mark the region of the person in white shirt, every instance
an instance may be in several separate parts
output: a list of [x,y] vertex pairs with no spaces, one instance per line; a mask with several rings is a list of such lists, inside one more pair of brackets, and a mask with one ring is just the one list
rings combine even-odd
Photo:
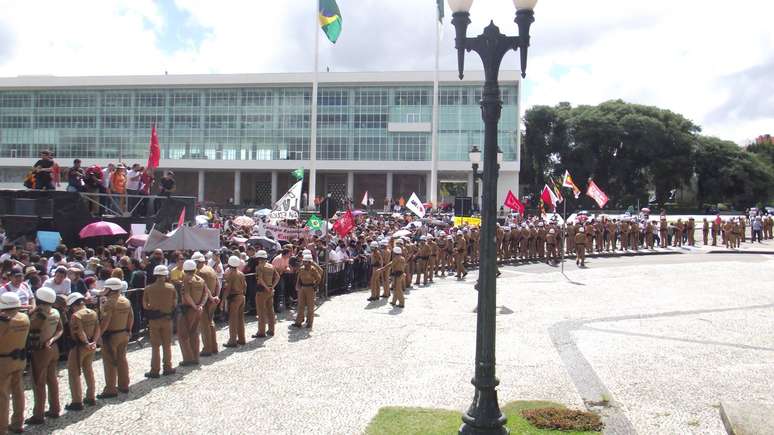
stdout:
[[[127,195],[139,195],[141,182],[142,173],[140,165],[136,162],[127,173]],[[133,198],[129,197],[129,210],[133,211],[138,200],[138,198]]]
[[68,269],[60,265],[55,271],[53,278],[50,278],[44,282],[44,287],[48,287],[54,289],[58,296],[68,296],[71,292],[71,281],[67,277]]
[[16,293],[21,301],[22,309],[31,310],[35,308],[35,301],[33,292],[27,283],[23,279],[24,276],[23,271],[20,267],[13,267],[11,270],[11,281],[0,288],[0,294],[8,292]]

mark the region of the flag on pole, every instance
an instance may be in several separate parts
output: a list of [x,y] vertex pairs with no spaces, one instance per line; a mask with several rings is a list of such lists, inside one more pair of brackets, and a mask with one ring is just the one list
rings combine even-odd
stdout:
[[179,217],[178,222],[178,227],[182,227],[184,225],[186,212],[185,208],[184,206]]
[[334,231],[342,238],[348,234],[355,226],[354,222],[354,218],[351,212],[351,210],[347,210],[342,217],[335,222],[333,226]]
[[426,213],[425,208],[423,204],[415,193],[412,193],[407,203],[406,202],[406,207],[410,210],[420,218],[424,217]]
[[304,178],[304,168],[298,168],[292,172],[292,176],[297,180],[300,180]]
[[369,200],[368,191],[366,191],[362,200],[361,203],[364,206],[368,206],[369,204]]
[[568,188],[572,189],[574,197],[578,199],[582,192],[581,191],[574,182],[568,170],[566,170],[563,179],[562,186]]
[[323,31],[331,42],[335,44],[342,30],[342,16],[335,0],[319,0],[319,21]]
[[524,204],[520,202],[512,192],[513,191],[509,190],[506,197],[504,205],[519,213],[523,217],[525,208]]
[[544,204],[548,205],[551,208],[555,208],[556,204],[558,203],[558,199],[553,191],[549,188],[546,183],[543,190],[541,194],[541,198]]
[[306,226],[313,230],[320,231],[322,230],[322,225],[323,227],[324,222],[320,217],[314,214],[307,220]]
[[552,184],[552,190],[554,193],[557,199],[557,204],[562,203],[564,200],[563,196],[562,196],[558,181],[555,179],[551,178]]
[[270,220],[299,219],[299,213],[302,187],[303,181],[299,181],[288,190],[288,191],[275,205],[269,216]]
[[149,151],[149,155],[146,167],[149,171],[151,171],[159,167],[160,161],[160,149],[155,123],[152,126]]
[[598,187],[594,181],[590,179],[589,182],[586,194],[590,197],[595,200],[600,208],[603,208],[609,200],[608,196]]

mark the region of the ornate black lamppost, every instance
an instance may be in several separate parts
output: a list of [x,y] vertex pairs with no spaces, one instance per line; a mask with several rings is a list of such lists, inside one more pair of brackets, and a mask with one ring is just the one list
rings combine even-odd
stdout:
[[[472,165],[473,179],[473,200],[474,208],[480,211],[480,205],[478,199],[478,180],[483,179],[483,173],[479,172],[478,170],[481,160],[481,152],[475,144],[469,152],[469,159]],[[497,156],[498,170],[503,161],[503,154],[498,146]]]
[[482,225],[480,240],[480,254],[481,260],[479,272],[475,374],[472,382],[475,387],[473,402],[462,418],[459,434],[507,434],[506,421],[499,408],[496,389],[499,382],[495,375],[496,295],[496,275],[497,271],[495,238],[496,234],[497,192],[498,169],[497,154],[498,148],[497,139],[498,127],[502,106],[498,79],[501,62],[506,53],[512,50],[520,50],[522,78],[526,76],[527,54],[530,40],[529,29],[534,20],[534,10],[537,0],[513,0],[516,10],[515,22],[519,30],[519,36],[515,37],[503,35],[492,21],[482,34],[472,39],[466,36],[467,28],[471,21],[469,11],[474,0],[447,0],[453,14],[452,22],[456,30],[455,47],[458,51],[459,78],[463,78],[465,51],[474,51],[479,54],[483,64],[485,76],[481,106],[485,130],[483,169]]

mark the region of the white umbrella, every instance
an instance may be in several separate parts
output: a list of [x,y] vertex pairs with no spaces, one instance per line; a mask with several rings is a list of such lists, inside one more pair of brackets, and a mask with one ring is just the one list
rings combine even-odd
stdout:
[[195,223],[198,225],[204,225],[208,224],[209,220],[207,216],[203,215],[198,215],[196,216],[195,217]]
[[405,237],[411,234],[411,232],[407,230],[400,230],[393,233],[393,238]]
[[269,209],[262,209],[255,212],[254,211],[254,216],[268,216],[271,212],[273,210]]

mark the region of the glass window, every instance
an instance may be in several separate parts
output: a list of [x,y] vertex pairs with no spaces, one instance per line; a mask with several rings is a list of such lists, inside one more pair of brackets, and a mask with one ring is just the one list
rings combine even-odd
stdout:
[[246,89],[242,91],[242,104],[245,106],[271,106],[273,102],[273,91],[270,89]]
[[236,115],[209,115],[206,119],[205,124],[205,128],[210,129],[214,128],[221,129],[236,128],[237,124],[237,119]]
[[112,129],[119,128],[131,128],[131,115],[102,115],[101,121],[103,128],[108,128]]
[[397,106],[405,106],[430,105],[430,91],[425,89],[400,89],[395,92],[394,104]]
[[317,142],[317,158],[321,160],[348,160],[347,156],[349,139],[348,137],[318,137]]
[[388,122],[388,114],[355,114],[353,120],[353,127],[357,129],[363,128],[364,129],[386,129]]
[[0,93],[0,108],[15,108],[32,107],[32,95],[30,94]]
[[322,106],[344,106],[348,105],[349,94],[348,90],[340,89],[330,89],[320,88],[318,91],[318,104]]
[[389,95],[386,89],[359,89],[355,91],[355,105],[366,106],[385,106],[389,105]]
[[402,161],[418,161],[429,160],[428,135],[401,134],[393,138],[395,156],[395,160]]
[[176,92],[171,95],[171,105],[174,107],[196,107],[200,106],[201,98],[199,92]]
[[321,128],[346,128],[348,125],[349,116],[346,114],[318,114],[318,126]]
[[273,127],[273,116],[270,114],[254,114],[250,115],[242,115],[242,129],[267,129]]
[[207,97],[207,106],[236,106],[238,99],[238,92],[235,90],[209,90]]
[[31,123],[29,116],[4,116],[0,117],[0,128],[29,128]]
[[132,94],[127,92],[121,93],[111,93],[113,92],[103,94],[102,99],[102,107],[131,107],[132,103]]
[[173,128],[189,128],[187,129],[199,128],[199,115],[189,115],[191,114],[183,115],[176,115],[178,114],[172,116],[171,124],[170,127]]
[[165,97],[164,93],[160,92],[142,92],[137,94],[137,107],[165,107]]

